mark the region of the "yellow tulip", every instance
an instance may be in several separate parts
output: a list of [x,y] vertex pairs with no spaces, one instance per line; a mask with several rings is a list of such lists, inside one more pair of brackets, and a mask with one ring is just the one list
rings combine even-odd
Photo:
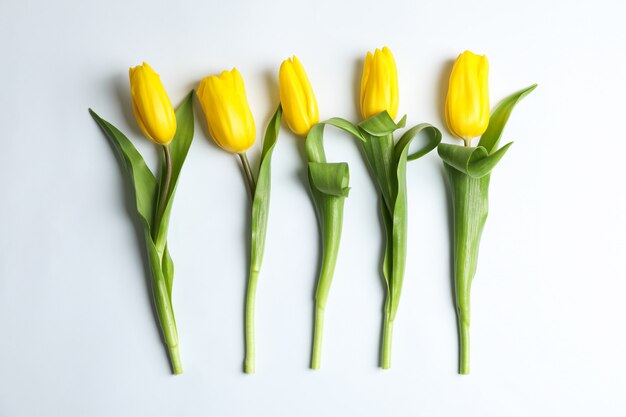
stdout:
[[280,68],[279,75],[280,99],[286,121],[291,130],[298,135],[302,136],[306,136],[312,127],[319,122],[319,117],[317,101],[306,73],[303,66],[296,56],[292,58],[283,61]]
[[243,80],[238,70],[234,68],[230,71],[224,71],[218,76],[210,76],[203,79],[200,83],[197,93],[205,115],[210,133],[217,145],[231,153],[243,153],[254,143],[256,132],[255,122],[248,103]]
[[141,65],[129,69],[130,86],[133,108],[137,121],[142,131],[148,138],[161,145],[166,145],[170,143],[174,136],[176,131],[176,119],[174,110],[170,100],[162,84],[159,75],[145,62]]
[[385,47],[382,50],[376,49],[374,53],[368,52],[365,61],[361,83],[360,104],[362,116],[366,119],[383,111],[386,110],[393,119],[397,116],[399,102],[398,85],[398,78],[395,60],[389,48]]
[[465,140],[468,145],[470,140],[483,134],[488,127],[490,115],[488,80],[489,65],[486,56],[475,55],[468,50],[459,55],[454,65],[449,80],[449,87],[445,107],[446,120],[448,127],[453,134]]

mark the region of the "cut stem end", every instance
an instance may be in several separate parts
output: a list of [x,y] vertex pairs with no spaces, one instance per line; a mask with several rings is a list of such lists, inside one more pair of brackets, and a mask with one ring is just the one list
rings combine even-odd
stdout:
[[382,369],[389,369],[391,366],[392,334],[393,336],[393,321],[388,318],[387,314],[385,314],[385,317],[383,329],[382,355],[381,361],[381,365]]
[[313,344],[313,348],[311,362],[311,369],[320,369],[321,364],[322,342],[323,337],[324,317],[324,309],[316,306],[315,314],[314,333]]
[[468,375],[470,372],[470,331],[469,322],[463,319],[463,317],[459,317],[458,325],[459,327],[459,368],[458,373],[462,375]]
[[178,346],[169,346],[168,349],[171,363],[172,369],[174,375],[179,375],[183,373],[182,360],[181,362],[180,354]]

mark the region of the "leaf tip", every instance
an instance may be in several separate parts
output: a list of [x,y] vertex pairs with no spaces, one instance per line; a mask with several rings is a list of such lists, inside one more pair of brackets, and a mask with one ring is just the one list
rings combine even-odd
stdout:
[[97,113],[91,108],[88,108],[89,113],[92,117],[93,118],[97,121],[101,120],[101,119]]
[[524,97],[533,91],[538,87],[538,84],[536,83],[533,84],[523,90],[520,98]]

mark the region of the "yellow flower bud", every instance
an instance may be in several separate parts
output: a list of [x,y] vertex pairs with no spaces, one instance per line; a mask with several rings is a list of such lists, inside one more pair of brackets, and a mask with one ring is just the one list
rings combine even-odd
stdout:
[[383,47],[382,51],[377,48],[374,53],[368,52],[365,61],[361,83],[360,104],[362,116],[366,119],[383,111],[386,110],[393,119],[396,117],[399,105],[398,78],[395,60],[389,48]]
[[291,130],[298,135],[302,136],[306,136],[312,127],[319,122],[319,117],[317,101],[306,73],[303,66],[296,56],[292,58],[283,61],[280,68],[279,75],[280,99],[286,121]]
[[218,76],[210,76],[203,79],[200,83],[197,93],[205,115],[210,133],[217,145],[230,153],[243,153],[255,142],[256,130],[254,119],[248,103],[243,80],[238,70],[234,68],[230,71],[224,71]]
[[130,86],[133,108],[138,124],[145,135],[150,139],[159,144],[166,145],[170,143],[175,134],[177,125],[175,113],[170,100],[162,84],[159,75],[145,62],[141,65],[129,69]]
[[468,50],[459,55],[454,65],[449,80],[449,87],[445,107],[446,120],[448,127],[453,134],[467,141],[483,134],[488,127],[490,116],[488,81],[489,64],[486,56],[475,55]]

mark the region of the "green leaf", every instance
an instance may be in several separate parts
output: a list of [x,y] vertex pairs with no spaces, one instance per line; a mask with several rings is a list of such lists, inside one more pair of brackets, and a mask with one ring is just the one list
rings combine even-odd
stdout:
[[311,186],[318,190],[320,192],[327,195],[336,196],[347,197],[349,192],[349,169],[347,163],[327,163],[309,162],[308,166],[311,179]]
[[382,270],[387,292],[386,291],[385,310],[390,316],[391,308],[391,302],[392,298],[391,293],[391,289],[393,278],[393,250],[394,246],[393,241],[393,221],[392,216],[382,196],[379,199],[379,206],[385,231],[385,251],[383,257],[383,261]]
[[448,144],[439,144],[438,149],[439,155],[446,164],[451,166],[463,173],[474,178],[480,178],[489,174],[495,167],[513,143],[514,142],[510,142],[492,154],[488,154],[487,150],[481,146],[477,147],[470,147]]
[[89,109],[91,115],[114,146],[123,159],[125,167],[129,175],[132,182],[135,194],[137,211],[145,228],[150,231],[153,221],[153,217],[155,212],[157,189],[157,183],[155,177],[147,166],[143,158],[136,149],[129,139],[114,126],[97,115],[93,110]]
[[174,264],[169,253],[167,244],[166,244],[163,255],[162,260],[162,269],[164,277],[167,287],[168,291],[168,295],[171,301],[172,288],[173,284],[174,272]]
[[534,84],[513,94],[512,94],[500,102],[492,112],[487,130],[483,134],[479,142],[479,147],[483,147],[490,155],[497,147],[501,137],[502,132],[509,118],[512,111],[517,103],[531,92],[538,86]]
[[395,146],[397,152],[402,153],[405,147],[406,147],[422,132],[428,133],[427,135],[423,135],[425,141],[418,149],[412,153],[407,155],[407,160],[412,161],[418,159],[435,149],[441,141],[442,135],[440,131],[435,127],[427,123],[423,123],[415,126],[406,131]]
[[171,299],[171,294],[174,266],[164,242],[164,253],[158,249],[152,238],[152,227],[156,210],[158,186],[156,179],[145,163],[142,157],[125,135],[90,109],[90,113],[123,159],[135,192],[137,211],[143,226],[145,239],[151,271],[153,296],[158,319],[161,330],[169,351],[174,373],[182,373],[182,368],[178,351],[178,334]]
[[[159,253],[163,253],[166,243],[171,209],[173,202],[178,179],[193,139],[194,131],[193,104],[193,89],[187,96],[181,105],[177,108],[176,113],[177,126],[176,133],[170,144],[170,149],[172,160],[172,176],[169,188],[165,191],[161,189],[161,192],[167,192],[168,198],[165,210],[159,226],[158,233],[155,243]],[[162,172],[159,188],[163,186],[163,177],[164,173]],[[166,163],[162,157],[162,166]]]
[[372,136],[365,132],[366,141],[361,143],[363,151],[365,155],[371,172],[378,186],[388,210],[392,213],[394,196],[397,185],[395,178],[394,153],[394,140],[392,132],[385,136]]
[[404,127],[406,122],[406,114],[397,125],[387,112],[386,110],[361,122],[358,126],[365,140],[362,144],[363,149],[372,172],[377,181],[385,203],[391,212],[393,204],[392,200],[397,184],[394,178],[393,156],[394,148],[393,132],[398,129]]
[[[357,126],[346,120],[341,118],[336,117],[327,120],[322,124],[318,124],[317,126],[323,127],[324,124],[328,124],[334,126],[347,132],[351,134],[358,139],[364,141],[365,139],[361,133],[361,132]],[[308,141],[308,135],[307,138]]]
[[454,256],[454,275],[455,303],[458,319],[460,353],[459,358],[459,373],[465,374],[469,373],[470,292],[472,281],[476,273],[481,235],[488,215],[488,191],[491,172],[512,144],[511,142],[497,150],[503,130],[515,105],[524,97],[536,88],[536,84],[511,95],[498,104],[492,113],[487,131],[482,135],[478,147],[467,147],[440,143],[438,150],[449,178],[453,208]]
[[359,124],[358,127],[370,135],[375,136],[387,136],[391,134],[396,130],[405,126],[406,120],[406,115],[402,117],[399,123],[396,124],[386,110],[378,114],[367,119]]
[[[323,134],[325,123],[318,123],[312,127],[308,134],[305,142],[305,146],[307,154],[308,159],[310,162],[325,163],[326,159],[325,153],[323,145]],[[351,130],[343,129],[349,132]]]
[[425,142],[421,148],[413,154],[413,159],[417,159],[434,149],[439,143],[442,136],[440,131],[435,127],[426,123],[422,123],[408,130],[401,138],[396,145],[394,151],[395,181],[397,185],[395,192],[395,199],[392,210],[392,215],[382,216],[387,227],[391,226],[391,230],[387,229],[387,241],[391,240],[391,251],[385,254],[392,257],[384,261],[384,269],[389,273],[391,278],[387,278],[389,290],[389,318],[394,321],[399,303],[406,262],[407,216],[406,166],[409,158],[408,153],[411,143],[420,133],[424,133]]
[[280,128],[282,113],[282,107],[279,105],[266,130],[264,139],[258,178],[252,206],[252,212],[251,229],[252,233],[251,242],[251,271],[258,273],[261,267],[267,229],[267,223],[269,211],[271,180],[271,158],[277,139]]
[[345,131],[361,141],[365,142],[365,137],[359,127],[344,119],[336,117],[317,124],[312,127],[307,136],[305,144],[308,160],[311,162],[317,162],[321,163],[326,162],[326,158],[323,145],[323,133],[326,125],[330,125]]
[[502,132],[516,104],[523,98],[536,88],[535,84],[509,96],[497,105],[492,113],[487,131],[481,137],[478,147],[469,147],[447,144],[440,144],[438,147],[438,152],[443,161],[448,165],[473,178],[480,178],[489,174],[495,167],[504,155],[513,142],[507,144],[499,149],[497,147],[501,137]]

